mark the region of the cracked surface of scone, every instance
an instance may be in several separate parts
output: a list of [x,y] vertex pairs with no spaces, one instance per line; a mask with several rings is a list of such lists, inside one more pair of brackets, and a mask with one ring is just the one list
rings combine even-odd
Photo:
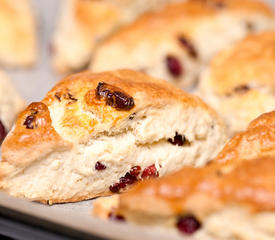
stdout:
[[169,2],[183,1],[181,0],[99,0],[62,0],[62,4],[60,13],[60,17],[56,31],[53,37],[52,46],[52,60],[54,69],[61,73],[72,72],[87,67],[95,47],[97,43],[123,25],[127,24],[146,11],[158,9],[166,3]]
[[85,72],[69,76],[57,84],[46,96],[41,102],[30,104],[26,110],[21,113],[13,130],[9,133],[2,146],[2,160],[0,164],[0,188],[14,196],[47,203],[72,202],[125,190],[138,180],[161,176],[179,169],[184,165],[202,166],[215,156],[226,140],[224,125],[215,112],[197,97],[184,92],[165,81],[152,78],[144,74],[128,70],[98,73]]
[[25,106],[25,102],[18,93],[10,81],[7,75],[2,71],[0,71],[0,141],[1,143],[6,134],[11,128],[16,119],[17,115]]
[[190,89],[194,87],[198,80],[198,76],[201,71],[218,51],[240,39],[252,32],[260,32],[267,29],[274,29],[275,25],[274,16],[273,12],[263,2],[252,0],[223,0],[219,1],[213,0],[208,1],[202,0],[192,0],[187,2],[173,3],[169,4],[161,10],[143,15],[134,22],[117,31],[98,46],[91,60],[90,69],[94,71],[102,71],[123,68],[128,68],[142,71],[152,76],[170,81],[185,89]]
[[33,11],[30,0],[0,0],[0,64],[11,67],[28,67],[34,64],[37,56],[36,27]]
[[222,116],[226,122],[232,135],[240,131],[244,130],[250,121],[264,112],[273,111],[275,107],[275,43],[275,32],[270,31],[258,34],[253,34],[248,36],[233,46],[219,53],[213,60],[209,68],[203,73],[198,90],[198,94]]
[[275,177],[274,173],[275,163],[275,111],[263,115],[252,122],[247,130],[234,137],[225,147],[215,160],[208,165],[201,168],[185,167],[176,173],[161,178],[139,183],[127,193],[117,196],[97,201],[94,205],[94,212],[102,218],[106,218],[112,210],[114,214],[119,214],[132,221],[144,224],[159,224],[180,227],[186,217],[197,219],[201,225],[201,229],[194,234],[195,239],[203,239],[207,236],[217,239],[231,239],[254,240],[259,239],[270,240],[275,238]]

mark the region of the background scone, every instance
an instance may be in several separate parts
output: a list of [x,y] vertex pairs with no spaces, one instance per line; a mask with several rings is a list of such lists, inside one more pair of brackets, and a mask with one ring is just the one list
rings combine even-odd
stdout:
[[53,40],[52,45],[53,65],[56,70],[61,73],[75,71],[87,66],[90,60],[93,51],[98,41],[107,36],[121,26],[134,20],[139,15],[146,11],[159,8],[167,2],[176,1],[182,1],[180,0],[98,0],[63,0],[60,13],[61,15],[59,21]]
[[0,64],[13,67],[26,67],[32,65],[35,61],[37,56],[36,29],[34,16],[30,0],[0,0]]
[[269,29],[274,29],[275,25],[273,12],[262,2],[255,0],[223,0],[219,1],[213,0],[191,0],[186,2],[174,3],[169,4],[159,11],[148,13],[140,17],[134,22],[119,30],[100,44],[97,49],[91,61],[90,69],[94,71],[103,71],[112,69],[127,68],[142,71],[156,77],[171,81],[181,87],[190,89],[196,82],[201,69],[208,63],[215,53],[252,32],[257,32]]
[[[195,239],[215,239],[270,240],[275,238],[275,177],[274,173],[275,163],[275,111],[263,115],[251,123],[248,129],[233,138],[226,146],[218,157],[207,166],[200,168],[186,167],[178,172],[162,178],[139,183],[127,193],[108,199],[98,200],[94,207],[96,214],[102,217],[110,216],[115,218],[117,214],[124,217],[128,220],[144,224],[158,224],[176,227],[185,234],[195,233]],[[112,212],[112,208],[117,206],[119,208]]]
[[231,134],[244,130],[250,121],[265,112],[275,110],[275,32],[266,32],[259,34],[253,34],[249,36],[235,45],[219,53],[213,60],[209,68],[203,73],[198,90],[198,94],[208,103],[217,110],[227,123]]
[[24,101],[17,92],[16,90],[10,81],[8,77],[4,72],[0,71],[0,143],[1,143],[3,139],[11,128],[13,124],[14,123],[18,113],[25,107],[25,103]]
[[87,72],[69,76],[55,86],[47,95],[43,101],[30,104],[26,110],[20,114],[15,127],[9,134],[2,145],[2,160],[0,164],[0,188],[15,196],[48,203],[72,202],[108,194],[126,189],[138,180],[161,176],[177,170],[186,165],[202,166],[218,152],[225,140],[224,126],[215,112],[195,96],[190,95],[164,81],[151,78],[141,73],[127,70],[94,74]]

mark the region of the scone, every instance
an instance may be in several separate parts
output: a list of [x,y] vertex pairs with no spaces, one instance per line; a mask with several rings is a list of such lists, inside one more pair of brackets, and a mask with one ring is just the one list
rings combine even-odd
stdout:
[[14,123],[18,113],[25,107],[25,102],[17,92],[16,90],[10,81],[8,77],[4,72],[0,71],[0,144],[1,144],[7,133],[11,128],[13,124]]
[[198,94],[224,118],[232,135],[245,129],[250,121],[265,112],[271,111],[275,110],[275,31],[273,32],[266,32],[259,34],[252,34],[243,40],[219,53],[213,60],[209,68],[203,73],[198,90]]
[[30,0],[0,0],[0,64],[11,67],[28,67],[32,65],[35,61],[37,56],[36,29],[34,16]]
[[185,234],[194,234],[194,239],[216,239],[231,240],[235,239],[246,240],[270,240],[275,238],[275,176],[274,172],[275,166],[275,112],[271,112],[260,117],[250,124],[249,128],[232,139],[226,146],[218,157],[208,165],[202,168],[186,167],[176,173],[158,179],[140,182],[127,193],[97,201],[94,208],[98,216],[129,220],[143,224],[157,224],[169,227],[175,227]]
[[51,46],[53,66],[57,72],[64,73],[75,71],[80,69],[87,68],[94,49],[98,42],[113,32],[120,27],[134,20],[138,16],[146,11],[159,8],[168,2],[184,1],[182,0],[99,0],[62,0],[62,4],[61,8],[59,21],[55,32]]
[[262,2],[255,0],[192,0],[185,2],[168,4],[165,8],[156,12],[149,13],[139,18],[133,23],[119,30],[100,44],[97,48],[91,62],[90,69],[94,71],[103,71],[112,69],[127,68],[133,69],[144,72],[152,76],[161,78],[172,82],[180,87],[190,90],[195,86],[202,68],[209,64],[210,60],[218,51],[242,38],[251,32],[259,32],[268,29],[274,29],[275,25],[274,16],[273,12]]
[[67,77],[53,88],[42,101],[30,104],[26,110],[20,114],[14,129],[9,133],[2,146],[2,160],[0,164],[0,188],[11,195],[36,201],[52,203],[73,202],[113,193],[125,190],[140,179],[162,176],[170,172],[176,171],[185,165],[201,166],[207,163],[219,150],[226,139],[224,126],[215,112],[195,96],[190,95],[172,86],[165,81],[152,78],[140,73],[128,70],[98,73],[85,72]]

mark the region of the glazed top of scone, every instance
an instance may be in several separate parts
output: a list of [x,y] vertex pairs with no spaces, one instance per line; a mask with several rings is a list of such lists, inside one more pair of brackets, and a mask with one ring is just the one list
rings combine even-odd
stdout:
[[170,38],[172,33],[172,35],[176,34],[180,37],[188,37],[192,36],[193,31],[196,31],[196,27],[204,18],[208,18],[217,14],[230,12],[234,13],[261,14],[273,19],[274,15],[271,9],[261,1],[253,0],[207,0],[192,0],[169,4],[158,11],[150,12],[145,14],[128,27],[125,27],[105,41],[104,44],[112,44],[119,42],[123,39],[123,46],[132,49],[136,44],[140,44],[140,39],[152,39],[152,46],[154,46],[155,42],[163,41],[163,39]]
[[275,89],[275,32],[270,31],[262,33],[250,35],[233,46],[219,53],[213,60],[210,67],[209,85],[210,83],[217,94],[226,95],[236,92],[244,92],[252,88],[264,89],[268,87],[271,89]]
[[[153,107],[157,108],[172,105],[180,105],[181,109],[198,108],[204,109],[211,116],[223,125],[214,111],[210,108],[200,99],[177,88],[165,81],[152,78],[142,73],[129,70],[118,70],[118,71],[98,73],[85,72],[69,76],[57,84],[46,96],[41,102],[32,103],[19,115],[14,129],[9,133],[2,146],[2,151],[3,161],[18,162],[19,165],[41,156],[41,152],[45,153],[50,152],[54,149],[61,150],[74,144],[79,144],[88,142],[90,138],[94,138],[100,134],[106,133],[111,135],[113,131],[120,131],[120,129],[124,129],[136,112],[144,109],[148,107]],[[30,149],[26,158],[26,149]]]
[[275,111],[264,114],[252,122],[247,130],[235,136],[224,148],[217,158],[205,167],[200,168],[186,167],[176,173],[163,178],[140,183],[128,193],[121,195],[120,200],[120,211],[140,211],[149,214],[162,214],[167,216],[173,214],[181,214],[185,212],[191,212],[202,217],[226,204],[237,204],[245,206],[254,211],[275,210],[275,177],[274,173],[275,163]]

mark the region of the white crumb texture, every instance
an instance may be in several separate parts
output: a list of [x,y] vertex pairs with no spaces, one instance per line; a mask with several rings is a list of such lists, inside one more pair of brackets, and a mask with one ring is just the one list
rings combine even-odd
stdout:
[[[151,107],[138,111],[132,120],[127,118],[108,130],[92,136],[86,141],[78,141],[63,134],[62,129],[57,125],[59,116],[55,115],[52,108],[50,110],[54,127],[63,138],[73,141],[73,147],[68,151],[54,152],[36,162],[22,171],[7,179],[8,190],[11,195],[28,198],[32,200],[47,199],[66,199],[94,194],[99,194],[108,191],[110,185],[114,184],[134,166],[139,166],[143,169],[154,163],[161,176],[180,169],[185,165],[201,166],[205,164],[218,153],[226,140],[224,128],[220,123],[218,119],[202,108],[183,108],[181,104],[165,105],[161,108]],[[174,137],[176,132],[184,136],[189,142],[181,146],[171,144],[167,140]],[[106,169],[101,171],[94,170],[97,160],[106,165]]]

